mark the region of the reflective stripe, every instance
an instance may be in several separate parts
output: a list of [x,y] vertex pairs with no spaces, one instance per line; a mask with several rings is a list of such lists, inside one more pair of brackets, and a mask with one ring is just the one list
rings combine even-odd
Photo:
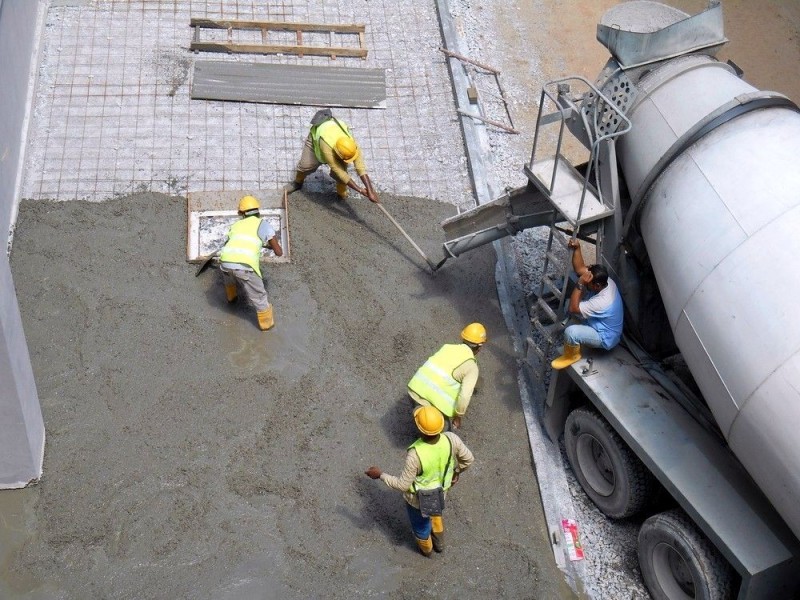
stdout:
[[429,402],[450,419],[455,415],[455,409],[462,384],[451,375],[455,369],[468,360],[474,360],[474,353],[466,344],[446,344],[423,364],[417,371],[408,384],[408,388]]
[[424,373],[418,373],[414,378],[419,382],[424,384],[428,389],[428,395],[422,396],[449,418],[455,414],[455,408],[457,399],[458,389],[456,389],[455,397],[439,387],[437,383],[428,378]]
[[250,216],[235,222],[230,228],[227,241],[220,254],[220,262],[239,263],[250,267],[261,277],[260,260],[260,254],[263,242],[258,235],[258,230],[262,220],[260,217]]
[[[431,489],[441,486],[446,490],[451,487],[455,465],[452,459],[452,441],[443,433],[435,444],[429,444],[421,438],[415,441],[409,448],[416,450],[421,466],[421,472],[417,476],[412,484],[410,491],[415,492],[420,489]],[[445,467],[448,468],[445,474]]]

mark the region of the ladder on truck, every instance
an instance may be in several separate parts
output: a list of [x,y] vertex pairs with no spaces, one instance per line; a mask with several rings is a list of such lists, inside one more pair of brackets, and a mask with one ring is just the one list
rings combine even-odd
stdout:
[[[582,238],[581,228],[602,223],[603,219],[613,215],[619,199],[614,141],[631,129],[631,124],[620,108],[583,77],[570,77],[547,83],[542,90],[531,159],[524,169],[529,180],[549,201],[552,207],[548,239],[535,301],[530,309],[531,334],[527,339],[528,351],[533,350],[539,360],[538,368],[533,369],[535,377],[542,381],[548,369],[552,348],[560,342],[568,305],[568,292],[572,272],[571,255],[567,250],[569,241]],[[565,156],[565,133],[579,142],[579,153],[589,155],[579,169]],[[557,133],[548,137],[542,130],[547,126],[557,126]],[[601,155],[610,160],[601,164]],[[537,343],[534,337],[537,333],[541,341]],[[548,143],[550,151],[543,147]]]

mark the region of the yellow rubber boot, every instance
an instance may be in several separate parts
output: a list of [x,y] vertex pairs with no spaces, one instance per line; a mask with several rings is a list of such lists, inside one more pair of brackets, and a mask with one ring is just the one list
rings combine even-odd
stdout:
[[268,308],[263,311],[257,311],[257,315],[259,327],[262,331],[266,331],[274,327],[273,308],[271,304]]
[[234,302],[237,298],[237,287],[235,283],[230,284],[224,284],[226,294],[227,302]]
[[440,554],[444,549],[444,528],[442,516],[431,516],[432,530],[432,536],[431,534],[433,550]]
[[348,185],[337,182],[336,186],[336,190],[338,195],[340,199],[346,199],[348,194]]
[[427,557],[430,556],[433,550],[433,545],[430,535],[426,540],[422,540],[418,538],[415,538],[419,549],[422,554]]
[[553,369],[560,370],[565,368],[573,364],[581,359],[580,349],[580,345],[576,344],[571,344],[565,343],[564,346],[563,354],[552,361],[551,365]]

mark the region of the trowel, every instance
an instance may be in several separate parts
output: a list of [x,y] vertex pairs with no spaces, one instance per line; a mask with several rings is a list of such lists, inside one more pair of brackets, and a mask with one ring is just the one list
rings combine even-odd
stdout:
[[216,251],[204,259],[200,264],[196,272],[195,276],[197,277],[202,273],[209,267],[215,257],[216,258],[219,254],[220,250]]

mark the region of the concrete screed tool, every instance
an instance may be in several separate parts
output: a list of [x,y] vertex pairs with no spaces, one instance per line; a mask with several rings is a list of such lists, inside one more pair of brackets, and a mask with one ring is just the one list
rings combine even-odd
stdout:
[[414,248],[424,259],[434,272],[441,265],[437,265],[430,260],[422,250],[407,233],[385,208],[380,202],[375,203],[378,207],[409,242]]

